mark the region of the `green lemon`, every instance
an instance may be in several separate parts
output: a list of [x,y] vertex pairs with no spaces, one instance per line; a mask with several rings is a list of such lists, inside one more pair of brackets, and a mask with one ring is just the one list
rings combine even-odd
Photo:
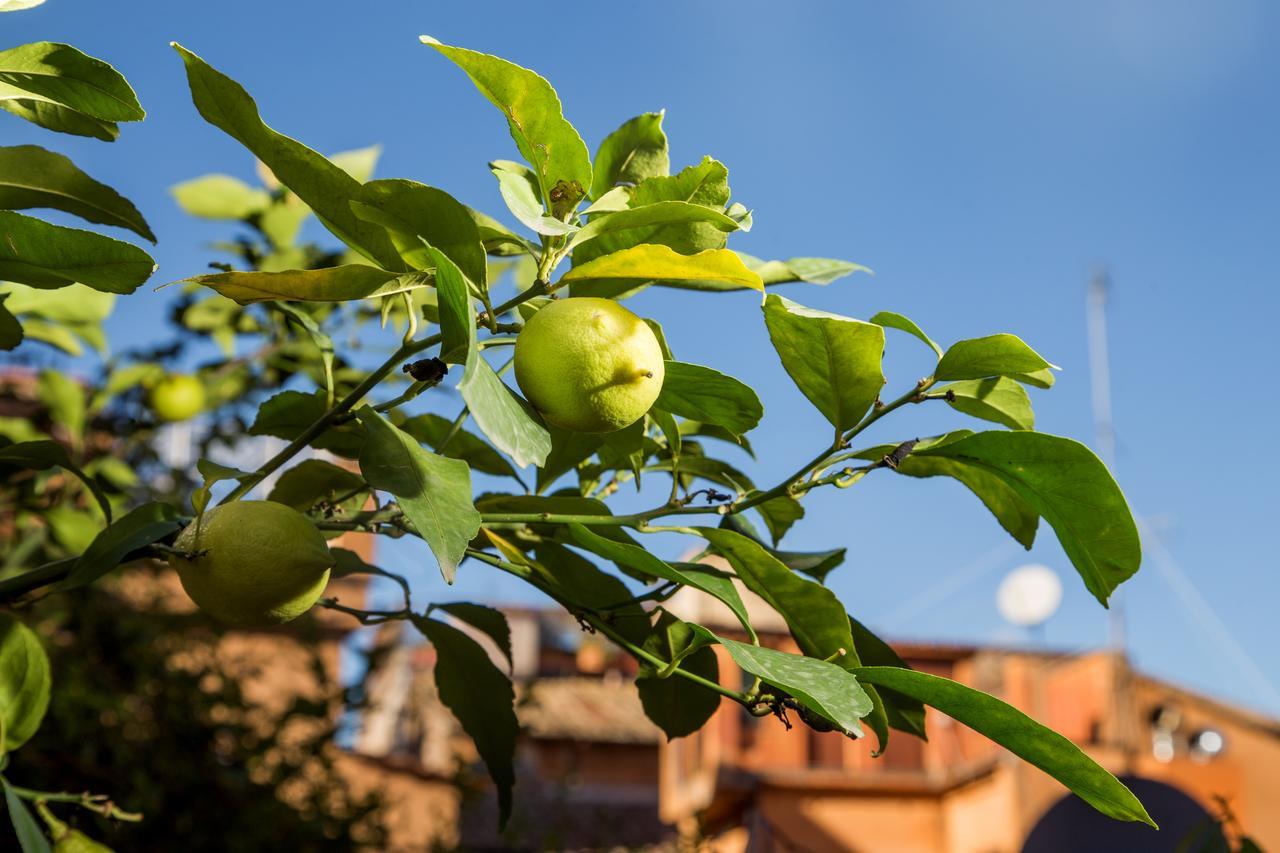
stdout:
[[190,419],[202,411],[206,403],[206,396],[203,384],[194,376],[186,374],[172,374],[161,380],[150,390],[150,402],[152,410],[161,421],[182,421]]
[[515,371],[518,384],[533,406],[552,424],[573,431],[588,433],[610,432],[626,427],[644,416],[660,393],[664,377],[663,354],[655,334],[643,320],[611,299],[578,297],[553,302],[533,315],[518,336],[515,351]]
[[111,849],[77,830],[68,830],[55,843],[52,848],[53,853],[112,853]]
[[202,519],[187,526],[175,541],[175,550],[190,553],[191,557],[171,556],[169,563],[177,572],[187,594],[202,610],[227,624],[245,626],[267,626],[291,621],[313,606],[325,589],[334,560],[321,533],[304,515],[285,505],[268,501],[237,501],[207,510]]

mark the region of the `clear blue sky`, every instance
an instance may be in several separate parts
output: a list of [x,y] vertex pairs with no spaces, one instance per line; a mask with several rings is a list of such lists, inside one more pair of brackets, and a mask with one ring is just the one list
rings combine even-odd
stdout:
[[[761,256],[830,255],[867,263],[878,274],[785,293],[812,306],[864,318],[883,308],[906,313],[940,341],[1013,330],[1065,369],[1055,390],[1034,394],[1042,430],[1092,439],[1083,291],[1091,267],[1105,261],[1115,281],[1110,315],[1120,479],[1136,511],[1158,525],[1170,552],[1273,683],[1280,682],[1272,618],[1280,584],[1274,540],[1276,455],[1252,452],[1280,415],[1269,384],[1280,259],[1280,118],[1278,111],[1280,8],[1255,0],[964,4],[654,2],[620,15],[597,3],[525,4],[218,2],[51,0],[35,11],[0,16],[4,45],[40,39],[67,41],[113,62],[131,79],[150,115],[113,145],[57,137],[4,119],[4,140],[54,146],[137,201],[159,234],[160,282],[201,271],[211,256],[199,246],[225,232],[181,217],[165,188],[210,170],[252,177],[249,155],[195,115],[170,39],[180,41],[248,86],[272,125],[327,153],[377,142],[387,146],[379,175],[417,178],[497,214],[504,212],[486,160],[516,156],[500,117],[454,67],[415,41],[419,33],[498,54],[539,70],[557,86],[570,118],[591,144],[638,111],[666,108],[675,166],[712,154],[728,165],[735,197],[755,209],[755,230],[734,246]],[[953,482],[901,480],[879,472],[852,490],[813,496],[791,547],[850,546],[852,556],[831,581],[852,610],[895,637],[1001,641],[1011,636],[994,609],[994,585],[1003,572],[1031,558],[1058,569],[1067,589],[1063,610],[1047,625],[1047,642],[1072,649],[1103,643],[1107,617],[1085,592],[1047,528],[1032,555],[997,551],[1005,536],[974,498]],[[751,296],[649,292],[632,304],[663,322],[678,355],[752,380],[766,403],[766,420],[753,439],[770,457],[747,469],[769,484],[813,453],[829,432],[777,365]],[[1260,687],[1188,612],[1151,561],[1124,589],[1132,653],[1145,670],[1280,713],[1280,700]],[[388,551],[388,564],[422,577],[421,598],[521,594],[471,566],[455,591],[440,593],[425,546]],[[160,323],[168,296],[145,289],[123,301],[109,330],[132,342]],[[887,421],[875,437],[889,440],[928,434],[962,423],[945,409],[912,408]],[[929,368],[923,349],[908,337],[890,335],[890,388],[903,388]],[[927,591],[978,576],[931,607]]]

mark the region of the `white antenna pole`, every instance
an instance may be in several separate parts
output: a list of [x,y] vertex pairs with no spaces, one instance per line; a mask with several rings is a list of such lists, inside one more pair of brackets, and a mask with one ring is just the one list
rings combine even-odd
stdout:
[[[1116,463],[1116,440],[1112,417],[1112,404],[1106,310],[1110,287],[1109,275],[1105,267],[1097,270],[1092,277],[1087,292],[1087,329],[1091,383],[1092,405],[1095,424],[1095,441],[1101,460],[1114,472]],[[1109,644],[1113,651],[1124,654],[1127,650],[1126,627],[1123,606],[1119,591],[1112,595],[1109,617]]]

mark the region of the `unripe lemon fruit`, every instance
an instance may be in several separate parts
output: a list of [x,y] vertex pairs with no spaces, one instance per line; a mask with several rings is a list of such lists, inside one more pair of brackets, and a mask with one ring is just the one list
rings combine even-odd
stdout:
[[515,378],[527,398],[549,423],[569,430],[587,433],[609,433],[630,425],[645,415],[660,394],[664,377],[663,353],[655,334],[643,320],[613,300],[590,297],[574,297],[553,302],[535,313],[519,334],[515,348]]
[[321,533],[304,515],[285,505],[268,501],[237,501],[208,510],[198,524],[192,521],[177,538],[174,549],[194,555],[188,558],[174,555],[169,559],[190,599],[202,610],[224,623],[241,626],[265,626],[288,622],[310,609],[324,592],[334,560]]
[[68,830],[55,843],[52,848],[53,853],[112,853],[111,849],[77,830]]
[[203,384],[194,376],[187,374],[172,374],[161,380],[150,390],[150,405],[157,418],[163,421],[183,421],[192,418],[204,409],[206,402],[206,396]]

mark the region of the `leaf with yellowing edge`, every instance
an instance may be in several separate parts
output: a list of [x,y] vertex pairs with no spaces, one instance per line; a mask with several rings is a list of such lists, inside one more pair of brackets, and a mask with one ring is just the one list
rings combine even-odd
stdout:
[[613,279],[649,281],[655,280],[728,282],[763,292],[764,286],[761,277],[745,265],[736,253],[727,249],[712,249],[689,255],[683,255],[664,245],[642,244],[594,259],[574,267],[562,276],[561,282]]

